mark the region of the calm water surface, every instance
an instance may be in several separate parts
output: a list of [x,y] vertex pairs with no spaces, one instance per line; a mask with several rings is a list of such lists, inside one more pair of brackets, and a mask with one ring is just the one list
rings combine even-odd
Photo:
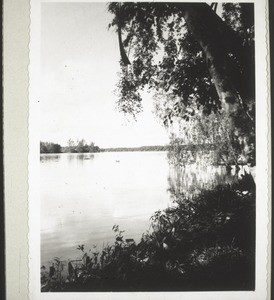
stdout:
[[62,257],[62,259],[74,258],[80,254],[76,249],[78,244],[85,244],[88,249],[95,245],[100,249],[104,243],[112,243],[114,239],[113,225],[118,224],[122,230],[126,230],[124,234],[125,238],[132,238],[138,242],[145,231],[149,229],[149,219],[156,210],[164,209],[171,205],[170,189],[176,189],[189,195],[195,193],[204,188],[211,188],[219,183],[235,181],[236,176],[232,174],[228,175],[223,167],[189,165],[180,170],[169,168],[165,152],[114,152],[110,153],[80,154],[48,154],[40,156],[41,168],[41,263],[46,264],[55,257]]

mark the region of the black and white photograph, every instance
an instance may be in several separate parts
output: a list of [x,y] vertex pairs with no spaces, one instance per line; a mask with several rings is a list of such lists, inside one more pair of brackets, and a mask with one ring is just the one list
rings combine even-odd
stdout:
[[261,34],[256,25],[256,2],[96,2],[46,1],[39,4],[39,22],[33,17],[39,37],[34,42],[31,54],[37,57],[36,73],[30,68],[33,80],[39,82],[31,92],[30,135],[35,144],[29,151],[38,159],[30,170],[30,179],[33,183],[30,193],[30,245],[30,258],[36,256],[33,273],[43,300],[52,294],[60,295],[61,299],[72,292],[78,298],[94,292],[240,292],[255,292],[257,287],[258,257],[263,258],[261,265],[264,269],[264,250],[257,250],[258,238],[265,242],[259,222],[268,222],[258,217],[258,213],[265,213],[265,195],[258,181],[263,180],[257,166],[260,155],[258,137],[258,105],[263,110],[265,99],[258,98],[257,37]]

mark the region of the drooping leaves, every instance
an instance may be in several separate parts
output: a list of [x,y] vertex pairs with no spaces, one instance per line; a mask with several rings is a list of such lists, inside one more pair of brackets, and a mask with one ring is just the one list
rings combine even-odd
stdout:
[[[131,65],[125,68],[124,59],[121,60],[121,68],[120,81],[118,85],[119,95],[118,107],[121,111],[135,115],[141,111],[141,99],[139,91],[147,87],[159,93],[171,93],[187,106],[194,98],[198,106],[203,106],[206,114],[219,110],[221,106],[216,89],[209,74],[207,62],[200,46],[186,26],[180,5],[176,3],[146,3],[142,2],[136,3],[131,2],[119,3],[112,2],[108,5],[108,9],[114,16],[111,26],[120,28],[123,39],[123,46],[128,55]],[[252,40],[252,27],[248,13],[244,14],[244,10],[241,5],[224,3],[223,8],[223,19],[232,29],[238,32],[247,41]],[[245,23],[241,18],[247,15]]]

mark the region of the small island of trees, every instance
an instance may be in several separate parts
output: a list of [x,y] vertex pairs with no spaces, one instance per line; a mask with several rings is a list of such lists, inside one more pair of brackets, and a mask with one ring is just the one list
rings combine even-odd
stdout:
[[58,144],[50,142],[40,142],[40,153],[44,154],[51,153],[61,153],[62,151],[62,147]]
[[94,142],[90,142],[88,145],[84,139],[78,140],[76,142],[71,139],[69,139],[67,143],[67,146],[63,147],[63,152],[66,153],[89,153],[100,152],[100,148],[97,146],[96,146]]
[[84,139],[78,140],[76,142],[71,139],[69,139],[67,144],[68,145],[63,147],[58,144],[57,144],[50,142],[40,142],[40,153],[44,154],[49,153],[91,153],[100,152],[100,147],[96,146],[94,142],[89,143],[88,145]]

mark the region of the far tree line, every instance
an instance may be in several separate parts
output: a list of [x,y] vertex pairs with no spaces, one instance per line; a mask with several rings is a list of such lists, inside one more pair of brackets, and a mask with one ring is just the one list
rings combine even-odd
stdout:
[[157,145],[153,146],[149,146],[133,147],[126,147],[108,148],[102,149],[102,151],[107,152],[127,152],[132,151],[130,152],[139,151],[166,151],[170,148],[169,147],[168,145]]
[[132,151],[167,151],[170,147],[166,145],[164,146],[160,145],[152,146],[130,147],[107,148],[100,148],[94,144],[94,142],[87,144],[85,140],[84,139],[78,140],[76,142],[71,139],[69,139],[68,143],[67,141],[67,146],[62,147],[62,146],[56,143],[48,142],[40,142],[40,153],[45,153],[43,154],[50,153],[86,153],[105,152],[109,152]]
[[216,143],[206,140],[200,143],[196,141],[187,139],[187,140],[180,139],[180,141],[176,138],[172,137],[170,145],[158,145],[150,146],[132,147],[100,148],[93,143],[87,144],[84,139],[80,140],[74,141],[70,139],[67,144],[68,145],[63,147],[57,143],[47,142],[40,142],[40,153],[46,154],[49,153],[84,153],[107,152],[111,152],[144,151],[170,151],[169,156],[174,155],[178,158],[176,154],[181,153],[185,151],[189,152],[194,152],[203,150],[208,151],[215,151],[218,153],[223,151],[222,146],[223,148],[224,142],[222,141]]
[[40,153],[89,153],[100,152],[101,150],[98,146],[97,147],[93,141],[89,145],[84,139],[78,140],[76,142],[71,139],[69,139],[67,145],[67,146],[63,147],[60,145],[56,143],[48,142],[40,142]]

